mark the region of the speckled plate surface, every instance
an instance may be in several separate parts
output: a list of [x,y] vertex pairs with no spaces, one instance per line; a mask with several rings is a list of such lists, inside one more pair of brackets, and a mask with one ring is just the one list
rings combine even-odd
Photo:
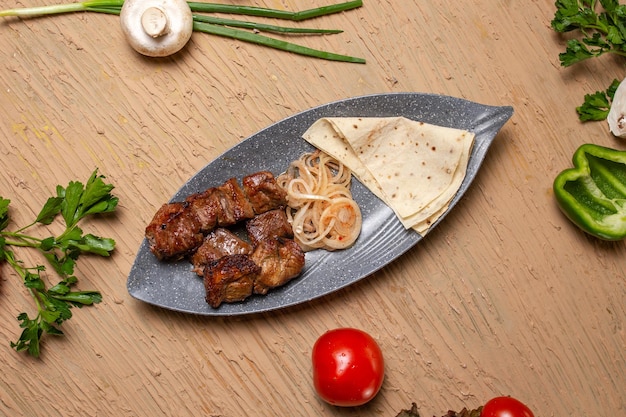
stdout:
[[[127,287],[131,296],[148,303],[176,311],[211,316],[239,315],[269,311],[309,301],[336,291],[364,278],[396,259],[421,240],[422,236],[412,230],[405,230],[392,211],[357,180],[353,184],[353,196],[360,206],[363,214],[363,226],[361,234],[354,246],[347,250],[332,252],[318,250],[307,253],[305,267],[301,276],[263,296],[255,295],[240,303],[223,304],[215,310],[206,303],[202,279],[192,272],[189,262],[166,263],[157,261],[150,251],[146,239],[142,242],[128,278]],[[251,136],[210,163],[193,177],[172,197],[171,201],[179,201],[191,194],[220,184],[232,177],[240,179],[245,175],[262,170],[270,170],[276,175],[284,171],[290,162],[313,148],[300,137],[312,123],[323,117],[379,117],[400,116],[437,125],[473,131],[476,135],[466,177],[448,210],[433,226],[434,227],[448,214],[469,187],[476,175],[496,134],[514,113],[512,107],[487,106],[453,97],[415,93],[397,93],[365,96],[347,99],[320,106],[289,117]]]

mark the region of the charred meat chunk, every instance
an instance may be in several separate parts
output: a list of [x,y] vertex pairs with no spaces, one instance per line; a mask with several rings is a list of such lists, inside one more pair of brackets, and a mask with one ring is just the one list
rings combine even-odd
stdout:
[[234,302],[243,300],[252,294],[255,280],[262,269],[247,255],[239,254],[228,255],[211,262],[205,267],[204,274],[204,284],[206,295],[206,300],[209,305],[214,308],[218,307],[224,302]]
[[259,242],[267,239],[280,237],[287,238],[293,238],[293,230],[291,225],[288,220],[285,210],[279,209],[275,209],[256,216],[246,222],[246,230],[249,238],[253,245],[257,245]]
[[268,171],[261,171],[250,175],[243,178],[242,182],[244,191],[256,214],[260,214],[270,210],[285,206],[287,203],[286,199],[287,195],[285,190],[279,186],[273,174]]
[[205,233],[212,231],[217,226],[218,220],[218,215],[221,206],[218,199],[217,199],[213,188],[201,192],[192,194],[184,200],[189,204],[189,210],[193,212],[200,221],[200,227],[202,232]]
[[243,190],[234,178],[217,187],[213,187],[201,192],[193,194],[187,197],[185,201],[189,204],[190,210],[193,211],[201,222],[201,229],[205,234],[211,231],[216,227],[226,227],[231,226],[241,221],[254,217],[255,213]]
[[184,257],[195,250],[202,242],[204,237],[200,230],[200,223],[197,217],[188,208],[188,203],[175,202],[173,203],[167,203],[161,206],[145,230],[145,235],[152,253],[160,260],[176,260]]
[[218,226],[224,227],[233,225],[241,221],[254,217],[255,213],[252,205],[235,179],[234,178],[227,181],[222,185],[214,188],[215,198],[217,198],[221,209],[218,212]]
[[256,264],[260,266],[261,270],[254,282],[254,292],[258,294],[266,294],[268,290],[285,284],[300,274],[305,264],[305,256],[303,250],[293,239],[279,238],[270,238],[259,242],[254,251],[250,257]]
[[256,215],[275,208],[282,207],[286,204],[286,193],[277,183],[272,173],[268,171],[264,171],[244,177],[244,188],[240,186],[235,178],[230,179],[221,185],[190,195],[182,202],[168,203],[160,208],[146,229],[145,235],[150,244],[151,250],[159,260],[179,259],[184,257],[197,248],[202,241],[202,235],[206,235],[217,227],[227,227],[252,218]]
[[223,228],[217,228],[206,236],[202,244],[191,257],[191,261],[193,265],[193,269],[199,276],[203,276],[205,266],[214,261],[228,255],[241,254],[250,254],[253,249],[252,245],[242,239],[227,229]]
[[[184,201],[164,204],[157,212],[144,231],[152,253],[161,261],[173,261],[185,258],[192,263],[194,272],[203,278],[207,303],[214,309],[225,303],[241,301],[253,294],[265,294],[271,289],[285,284],[301,273],[305,263],[303,250],[293,239],[293,231],[284,209],[287,203],[285,190],[280,186],[271,172],[263,171],[243,177],[241,187],[236,179],[232,178],[222,184],[188,196]],[[243,226],[244,222],[247,241],[226,228],[237,225]]]

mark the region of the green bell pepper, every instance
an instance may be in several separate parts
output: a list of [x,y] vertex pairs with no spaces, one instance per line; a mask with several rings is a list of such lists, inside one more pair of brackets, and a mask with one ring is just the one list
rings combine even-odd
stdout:
[[562,211],[570,220],[584,231],[596,237],[607,240],[620,240],[626,238],[626,152],[608,148],[593,144],[584,144],[577,149],[573,156],[574,167],[563,171],[555,178],[553,185],[554,194]]

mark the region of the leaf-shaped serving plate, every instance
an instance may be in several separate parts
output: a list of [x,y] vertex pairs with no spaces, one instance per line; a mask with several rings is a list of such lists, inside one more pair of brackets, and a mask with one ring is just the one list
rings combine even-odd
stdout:
[[[202,279],[192,272],[190,263],[186,261],[171,263],[159,262],[150,251],[146,239],[142,243],[129,275],[127,286],[130,295],[145,302],[175,311],[214,316],[237,315],[269,311],[309,301],[345,287],[371,274],[397,258],[421,240],[422,236],[412,230],[405,230],[392,211],[359,182],[355,180],[352,187],[353,196],[362,210],[363,220],[362,232],[355,245],[346,250],[331,252],[320,250],[308,252],[303,273],[285,286],[272,290],[265,296],[254,295],[242,302],[222,305],[215,310],[206,303]],[[243,176],[266,169],[277,175],[284,171],[289,163],[314,148],[300,137],[317,119],[324,117],[381,117],[400,116],[437,125],[469,130],[475,133],[475,143],[470,157],[467,175],[445,215],[454,207],[473,181],[496,134],[513,114],[512,107],[487,106],[454,97],[414,93],[396,93],[364,96],[342,100],[317,107],[289,117],[256,133],[211,162],[193,177],[172,197],[171,201],[180,201],[190,194],[216,186],[233,177],[240,180]],[[441,222],[442,216],[432,227]]]

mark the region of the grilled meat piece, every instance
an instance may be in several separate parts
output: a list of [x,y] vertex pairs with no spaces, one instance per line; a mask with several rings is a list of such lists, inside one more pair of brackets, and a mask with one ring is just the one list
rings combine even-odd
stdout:
[[243,178],[242,182],[244,191],[256,214],[260,214],[270,210],[285,206],[287,203],[286,199],[287,195],[285,190],[280,187],[276,181],[272,173],[268,171],[262,171],[249,175]]
[[205,266],[211,262],[228,255],[241,254],[248,254],[252,253],[253,247],[247,242],[241,239],[236,235],[227,229],[223,228],[217,228],[206,236],[202,244],[191,257],[191,261],[193,265],[193,269],[199,276],[203,276]]
[[219,187],[214,187],[219,196],[218,199],[222,210],[218,212],[218,226],[230,226],[247,219],[253,218],[255,214],[254,208],[241,187],[238,184],[236,179],[232,178]]
[[254,217],[255,213],[251,204],[242,189],[233,177],[218,187],[213,187],[201,192],[190,195],[185,200],[201,222],[201,230],[205,233],[209,232],[216,227],[226,227],[231,226],[241,221]]
[[[293,239],[293,231],[283,210],[286,205],[286,191],[279,186],[271,171],[263,171],[243,177],[242,186],[233,178],[218,186],[188,196],[184,201],[165,204],[157,212],[145,230],[145,235],[150,245],[150,249],[159,260],[177,260],[186,257],[191,260],[194,272],[203,277],[207,303],[216,309],[221,303],[241,301],[254,293],[265,294],[270,289],[284,284],[300,274],[304,266],[304,252]],[[246,229],[250,243],[246,242],[225,228],[246,221]]]
[[256,216],[246,222],[246,230],[249,238],[253,245],[257,245],[261,241],[271,238],[283,237],[284,238],[293,238],[293,230],[291,225],[288,220],[285,210],[281,209],[275,209]]
[[213,187],[201,192],[190,195],[182,202],[168,203],[160,208],[146,229],[145,235],[149,242],[151,250],[159,260],[179,259],[194,251],[202,243],[202,235],[210,232],[217,227],[227,227],[251,218],[266,211],[286,205],[286,193],[277,183],[272,173],[267,170],[244,177],[244,188],[240,186],[234,177],[217,187]]
[[161,206],[145,230],[145,235],[150,247],[151,252],[160,260],[175,260],[180,259],[192,252],[202,243],[203,235],[200,230],[200,222],[193,212],[188,209],[188,203],[175,202],[173,203],[167,203]]
[[193,212],[200,221],[200,228],[203,233],[207,233],[213,230],[218,225],[218,214],[221,208],[219,201],[215,195],[214,189],[211,188],[202,192],[195,193],[187,197],[185,201],[189,204],[189,210]]
[[260,266],[261,271],[256,278],[254,284],[254,292],[258,294],[266,294],[268,290],[285,284],[292,279],[300,274],[305,264],[305,255],[301,248],[294,240],[278,237],[276,238],[270,238],[259,242],[254,251],[250,257],[256,264]]
[[234,255],[228,255],[209,263],[204,270],[204,283],[206,294],[206,300],[209,305],[214,308],[218,307],[224,302],[234,302],[243,300],[252,294],[255,279],[262,270],[248,255],[238,254]]

